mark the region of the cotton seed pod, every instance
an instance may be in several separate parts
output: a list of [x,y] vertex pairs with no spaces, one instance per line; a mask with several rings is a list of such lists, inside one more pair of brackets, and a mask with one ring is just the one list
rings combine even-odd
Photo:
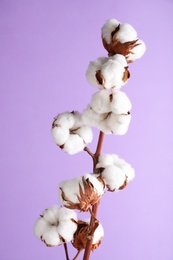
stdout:
[[116,54],[120,54],[126,57],[128,63],[132,62],[138,58],[142,57],[144,53],[146,48],[144,48],[144,46],[138,48],[138,46],[143,45],[144,45],[137,37],[137,33],[135,29],[129,24],[125,23],[121,23],[114,19],[110,19],[103,25],[102,30],[102,39],[103,45],[108,52],[110,57]]
[[52,133],[54,141],[59,147],[69,154],[75,154],[83,150],[87,143],[89,143],[92,141],[93,135],[91,127],[85,125],[85,124],[80,113],[76,111],[77,112],[72,111],[74,112],[66,112],[59,115],[54,119],[52,126]]
[[102,66],[108,59],[107,57],[100,57],[98,58],[94,61],[92,61],[90,62],[86,72],[86,77],[88,81],[90,84],[99,88],[103,88],[102,87],[99,83],[96,78],[96,72],[100,70],[101,70]]
[[126,61],[125,57],[119,54],[117,54],[112,57],[108,58],[98,58],[97,60],[90,62],[86,73],[86,77],[90,84],[94,86],[96,86],[101,89],[105,88],[106,89],[110,89],[114,88],[118,89],[125,84],[130,76],[127,65],[127,61]]
[[130,113],[119,115],[111,112],[104,115],[106,116],[101,120],[96,123],[95,124],[94,126],[98,128],[101,131],[106,134],[108,134],[123,135],[127,133],[131,119],[131,117]]
[[139,40],[135,43],[137,44],[133,49],[126,57],[128,63],[132,63],[133,62],[137,59],[140,59],[144,54],[146,50],[146,46],[144,42],[141,40]]
[[46,245],[50,247],[54,246],[58,246],[65,242],[70,242],[73,238],[74,233],[77,229],[77,216],[75,212],[75,211],[66,208],[55,206],[51,206],[43,212],[43,213],[37,220],[34,226],[34,230],[35,236],[42,240]]
[[111,88],[119,89],[127,82],[129,73],[128,72],[127,68],[125,67],[119,62],[115,59],[114,60],[110,58],[104,63],[100,71],[97,71],[96,76],[98,83],[106,89],[113,89]]
[[114,165],[110,165],[105,168],[102,173],[101,176],[105,183],[109,191],[113,191],[121,189],[126,183],[126,176],[122,169]]
[[125,161],[125,160],[118,157],[117,155],[113,154],[104,154],[99,156],[98,161],[96,167],[101,174],[101,179],[102,177],[109,191],[114,191],[123,189],[135,176],[135,172],[131,165]]
[[123,55],[119,54],[116,54],[110,57],[114,62],[114,60],[120,63],[123,67],[127,67],[127,61],[125,57]]
[[112,113],[111,112],[107,118],[106,117],[105,123],[107,127],[110,131],[110,133],[117,135],[125,135],[127,133],[131,119],[131,115],[130,113],[119,115]]
[[99,178],[99,175],[93,174],[84,174],[86,175],[82,176],[69,180],[61,182],[59,186],[59,194],[61,203],[66,207],[72,209],[77,209],[81,211],[88,211],[88,210],[92,204],[93,205],[100,200],[103,195],[105,190],[105,186],[103,181]]
[[[79,251],[80,251],[86,248],[87,240],[89,237],[91,240],[90,235],[89,220],[85,221],[79,220],[78,223],[78,227],[74,235],[74,240],[73,238],[72,245]],[[99,220],[95,220],[96,229],[95,230],[93,236],[92,244],[91,249],[93,252],[101,243],[101,241],[104,235],[104,231],[102,226],[100,222],[97,221]]]
[[126,94],[124,92],[120,91],[114,91],[112,95],[112,97],[110,101],[111,101],[110,104],[110,111],[114,113],[115,114],[121,115],[122,114],[126,114],[131,111],[132,107],[131,101],[130,100]]
[[112,39],[112,35],[111,35],[120,24],[120,22],[118,20],[114,19],[108,19],[101,29],[102,34],[102,38],[106,40],[105,41],[109,44],[111,43]]
[[92,98],[90,102],[90,106],[95,112],[99,114],[108,113],[111,111],[111,100],[112,98],[110,93],[108,92],[110,91],[105,90],[101,90],[97,92],[92,96]]
[[98,126],[100,123],[100,122],[104,120],[107,115],[107,113],[100,114],[95,112],[90,105],[83,111],[82,117],[85,124],[89,126],[93,126],[98,128]]

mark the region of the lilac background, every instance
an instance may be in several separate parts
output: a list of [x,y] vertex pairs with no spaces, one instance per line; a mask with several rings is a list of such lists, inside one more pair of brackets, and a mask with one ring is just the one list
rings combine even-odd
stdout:
[[[91,96],[97,89],[89,85],[85,77],[85,72],[90,60],[107,55],[102,45],[100,37],[100,29],[108,18],[115,18],[122,22],[127,22],[133,25],[136,29],[140,38],[146,42],[147,51],[143,58],[130,65],[131,77],[127,85],[123,86],[123,91],[127,93],[133,104],[132,119],[128,133],[124,136],[106,136],[102,153],[116,153],[130,163],[136,170],[136,178],[130,183],[126,189],[118,193],[106,193],[100,204],[99,215],[105,230],[105,236],[99,249],[90,255],[92,259],[142,260],[146,259],[173,260],[173,187],[172,159],[173,145],[172,130],[173,122],[172,118],[173,112],[172,64],[173,50],[173,0],[142,1],[134,0],[79,1],[34,0],[0,0],[0,81],[1,93],[0,97],[1,117],[1,152],[0,156],[1,178],[1,213],[0,230],[1,234],[0,253],[0,260],[8,260],[65,259],[63,247],[53,248],[46,248],[33,234],[32,228],[35,221],[45,208],[58,203],[57,186],[60,181],[91,171],[93,162],[85,152],[70,156],[58,149],[53,142],[51,134],[51,124],[55,115],[68,110],[83,110],[89,102]],[[89,147],[94,151],[98,132],[94,130],[94,141]],[[70,247],[71,259],[76,251]]]

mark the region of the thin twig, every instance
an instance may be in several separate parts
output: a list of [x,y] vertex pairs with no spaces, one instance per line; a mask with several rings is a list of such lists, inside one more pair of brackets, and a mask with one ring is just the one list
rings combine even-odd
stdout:
[[94,155],[87,146],[86,148],[85,146],[84,151],[86,151],[93,159]]
[[71,260],[69,258],[67,245],[68,244],[64,243],[65,254],[66,256],[66,260]]

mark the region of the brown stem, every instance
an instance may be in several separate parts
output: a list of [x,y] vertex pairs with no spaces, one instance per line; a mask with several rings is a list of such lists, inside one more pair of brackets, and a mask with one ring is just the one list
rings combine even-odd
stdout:
[[[92,212],[90,220],[90,234],[89,234],[83,258],[83,260],[89,260],[92,246],[93,236],[95,231],[98,226],[98,221],[96,219],[98,210],[99,202],[98,202],[92,206]],[[103,142],[104,137],[104,133],[100,131],[98,142],[97,146],[96,151],[93,157],[93,172],[95,172],[96,168],[96,164],[98,163],[98,159],[101,153]]]
[[94,161],[93,170],[95,171],[96,164],[98,163],[98,157],[100,156],[103,144],[104,137],[104,133],[100,131],[98,142],[95,154],[94,155],[94,159],[95,157]]
[[94,155],[87,146],[86,148],[85,146],[84,151],[86,151],[93,159],[94,157]]
[[66,260],[71,260],[69,258],[67,245],[68,244],[64,243],[65,254],[66,256]]

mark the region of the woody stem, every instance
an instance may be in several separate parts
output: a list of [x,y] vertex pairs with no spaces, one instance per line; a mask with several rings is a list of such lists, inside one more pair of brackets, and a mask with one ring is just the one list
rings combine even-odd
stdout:
[[71,260],[69,258],[67,245],[68,244],[64,243],[65,254],[66,256],[66,260]]
[[[98,225],[98,221],[96,221],[97,213],[98,211],[99,201],[93,205],[92,208],[92,212],[90,220],[90,234],[89,232],[88,237],[84,254],[83,260],[89,260],[91,251],[93,238],[94,232],[96,229]],[[96,151],[93,157],[93,172],[95,172],[96,168],[96,164],[98,163],[98,159],[101,153],[104,137],[104,133],[100,131],[98,142],[97,146]]]

